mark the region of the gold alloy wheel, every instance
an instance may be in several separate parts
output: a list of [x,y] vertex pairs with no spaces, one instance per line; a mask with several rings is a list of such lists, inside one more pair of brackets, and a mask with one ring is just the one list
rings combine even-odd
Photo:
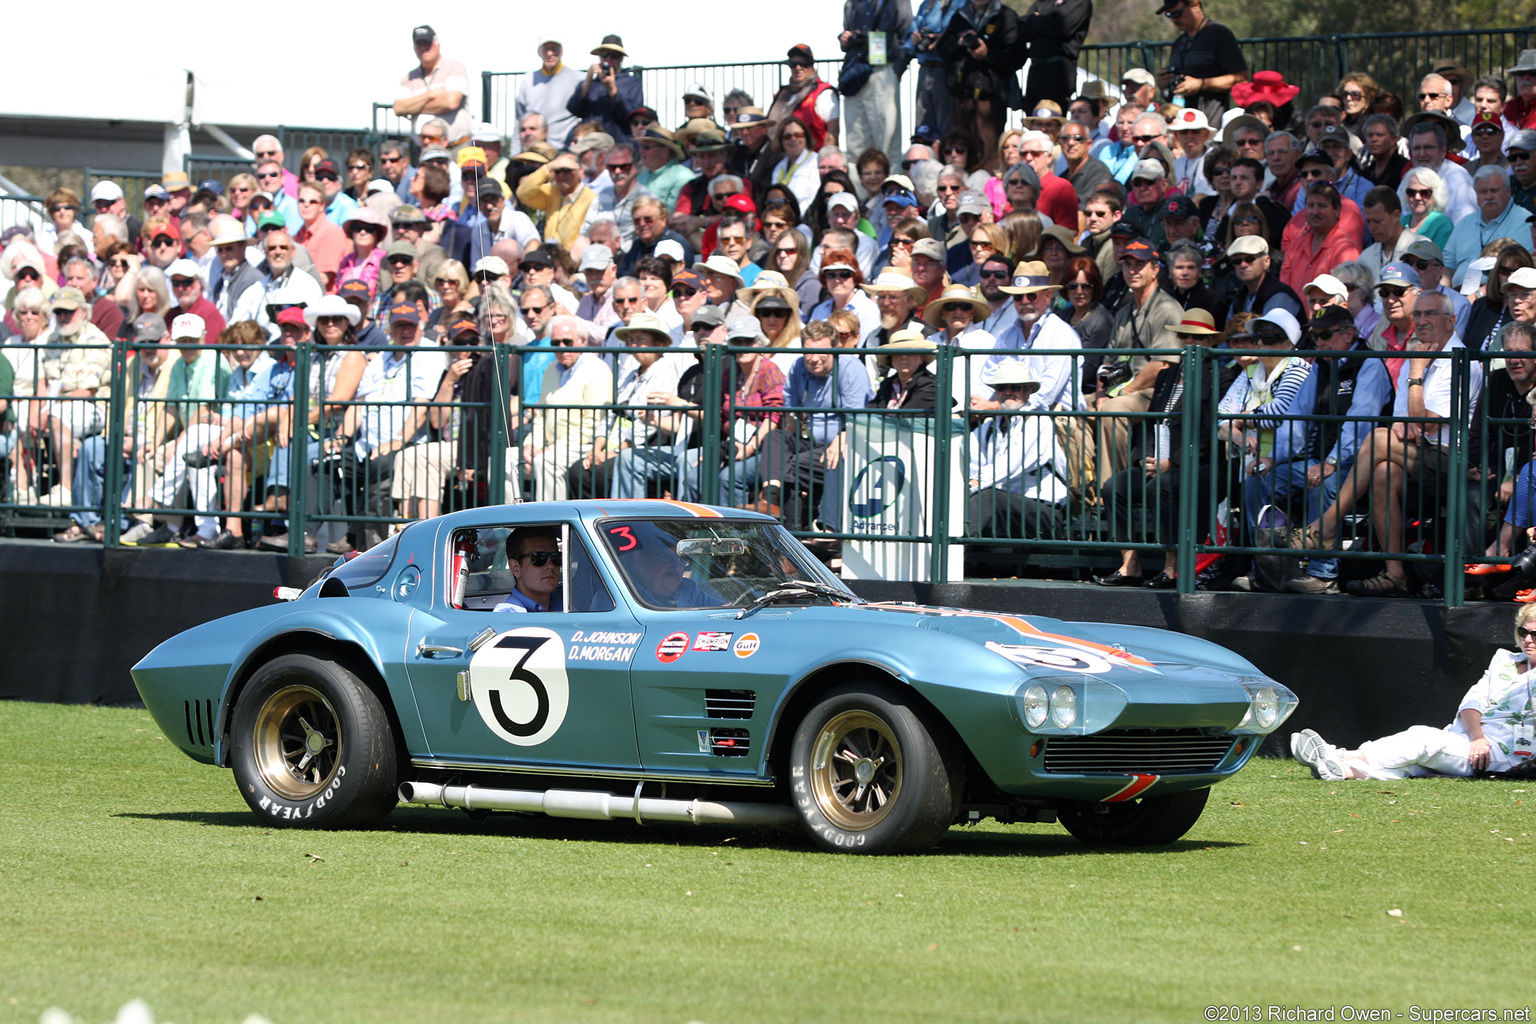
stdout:
[[825,723],[817,734],[812,751],[810,779],[817,807],[834,826],[851,832],[872,828],[887,816],[900,792],[902,781],[902,756],[900,747],[889,725],[882,717],[866,711],[856,710],[838,714]]
[[340,734],[338,717],[330,702],[317,690],[307,685],[291,685],[274,692],[256,713],[253,748],[257,770],[268,787],[282,798],[295,801],[308,800],[320,794],[331,781],[340,759]]

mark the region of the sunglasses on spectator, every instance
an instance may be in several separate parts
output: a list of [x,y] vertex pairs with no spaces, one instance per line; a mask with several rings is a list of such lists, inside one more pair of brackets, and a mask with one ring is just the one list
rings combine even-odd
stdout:
[[1404,193],[1409,197],[1414,198],[1431,198],[1433,195],[1433,189],[1419,189],[1407,188]]
[[1511,161],[1525,162],[1531,159],[1532,154],[1528,152],[1524,152],[1511,149],[1506,154],[1506,158]]
[[388,257],[387,263],[392,267],[403,267],[415,262],[411,257],[400,255]]
[[941,308],[941,312],[947,313],[961,311],[972,312],[972,307],[969,303],[959,302],[950,302],[944,304]]
[[644,300],[637,295],[636,297],[615,297],[613,301],[615,305],[628,305],[639,304]]
[[1140,144],[1144,144],[1160,138],[1160,134],[1149,134],[1145,135],[1138,135],[1132,136],[1133,141]]
[[950,192],[958,192],[962,190],[962,186],[958,185],[945,185],[941,184],[936,187],[936,191],[941,193]]
[[50,213],[58,213],[68,211],[77,211],[79,207],[75,204],[57,204],[49,207]]
[[551,345],[559,347],[574,347],[579,344],[578,340],[573,338],[551,338]]
[[1489,125],[1485,125],[1474,129],[1472,133],[1475,136],[1490,137],[1504,134],[1501,127]]
[[857,331],[836,331],[835,333],[837,338],[841,340],[858,340],[858,335]]
[[197,282],[197,278],[189,278],[177,277],[172,279],[172,286],[178,289],[190,287]]
[[1404,296],[1409,289],[1406,287],[1384,286],[1378,286],[1378,293],[1384,298],[1400,298]]
[[1328,179],[1333,172],[1331,168],[1314,167],[1302,172],[1302,177],[1309,179]]
[[994,385],[993,390],[998,393],[1022,393],[1027,390],[1026,386],[1022,384],[1010,383],[1003,383]]
[[983,278],[989,278],[1006,279],[1010,276],[1008,271],[1004,270],[984,270],[980,271],[979,276]]
[[1434,99],[1439,98],[1449,94],[1434,92],[1423,92],[1418,94],[1419,100]]
[[775,249],[775,253],[780,259],[787,255],[797,255],[798,253],[797,249],[793,247],[781,247]]
[[782,135],[782,139],[805,139],[807,135],[803,132],[786,132]]
[[889,244],[893,248],[901,247],[902,248],[911,248],[914,244],[914,240],[902,238],[893,238]]
[[1418,271],[1422,271],[1427,269],[1433,264],[1429,261],[1411,256],[1404,256],[1403,261]]
[[1517,633],[1522,641],[1531,638],[1536,637],[1536,629],[1522,627],[1517,629]]
[[786,319],[789,317],[789,310],[780,308],[764,308],[759,310],[754,314],[761,319],[775,318]]
[[371,165],[361,164],[347,164],[347,170],[352,171],[371,171]]
[[315,174],[315,179],[321,181],[339,181],[339,175],[333,172],[327,171],[323,172],[319,172]]
[[549,303],[544,305],[536,306],[520,306],[519,311],[524,317],[539,315],[549,308]]
[[853,270],[843,269],[830,269],[822,271],[825,278],[832,280],[845,280],[852,279],[854,275]]
[[321,315],[317,317],[317,324],[339,324],[347,322],[348,318],[344,316],[336,315]]
[[157,247],[174,246],[177,241],[169,236],[157,236],[152,241],[151,245]]
[[1261,257],[1254,254],[1242,254],[1230,257],[1232,263],[1239,265],[1248,265]]
[[1075,143],[1086,142],[1089,137],[1085,134],[1068,134],[1064,133],[1059,136],[1059,140],[1064,143]]
[[1334,123],[1333,121],[1324,119],[1316,119],[1308,122],[1308,127],[1314,130],[1319,130],[1328,126]]
[[1156,179],[1137,178],[1132,180],[1131,184],[1133,188],[1151,187],[1157,183]]
[[676,286],[671,291],[671,295],[675,298],[689,299],[698,294],[698,289],[691,288],[683,286]]
[[1020,153],[1021,158],[1033,160],[1033,159],[1037,159],[1045,155],[1044,151],[1034,150],[1021,150]]
[[35,269],[25,267],[16,271],[14,276],[17,281],[26,279],[35,280],[41,280],[41,276]]
[[130,265],[129,261],[125,260],[119,260],[115,259],[110,261],[110,266],[119,269],[127,269]]
[[1090,282],[1070,282],[1064,285],[1064,290],[1071,291],[1083,290],[1092,292],[1093,286]]
[[397,155],[395,156],[381,156],[380,159],[382,163],[391,164],[406,162],[406,157],[401,155]]
[[605,166],[611,171],[627,171],[633,167],[633,161],[626,161],[618,162],[608,161]]
[[990,249],[994,248],[991,242],[987,240],[972,240],[967,244],[972,248],[979,248]]
[[1350,100],[1357,100],[1365,98],[1363,92],[1359,90],[1345,90],[1340,94],[1343,99]]
[[523,554],[519,556],[521,560],[526,560],[535,567],[542,567],[551,563],[560,567],[563,563],[562,553],[558,551],[536,551]]

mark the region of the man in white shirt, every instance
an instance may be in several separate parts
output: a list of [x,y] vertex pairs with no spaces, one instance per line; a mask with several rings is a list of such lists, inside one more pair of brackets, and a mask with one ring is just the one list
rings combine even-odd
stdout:
[[969,437],[967,532],[978,535],[1017,538],[1051,538],[1059,535],[1061,509],[1068,497],[1064,459],[1049,416],[1029,414],[1042,383],[1030,378],[1027,366],[1015,360],[1000,367],[993,382],[998,400],[998,413],[986,419]]
[[452,150],[469,139],[473,126],[473,119],[468,101],[469,77],[463,62],[442,58],[440,41],[430,25],[422,25],[412,29],[413,46],[420,65],[401,78],[399,95],[392,108],[397,116],[412,117],[419,141],[421,126],[434,117],[440,117],[449,125],[445,144]]
[[[996,389],[996,381],[1007,367],[1022,366],[1035,386],[1028,399],[1029,408],[1045,411],[1057,408],[1077,409],[1081,407],[1081,391],[1078,385],[1077,358],[1071,355],[1036,355],[1031,350],[1081,350],[1081,341],[1075,330],[1051,310],[1051,303],[1060,291],[1059,286],[1050,283],[1049,271],[1043,262],[1025,262],[1015,269],[1012,283],[999,289],[1012,297],[1017,319],[997,340],[994,353],[984,361],[981,380]],[[996,401],[984,402],[973,396],[971,408],[994,409],[999,407]]]

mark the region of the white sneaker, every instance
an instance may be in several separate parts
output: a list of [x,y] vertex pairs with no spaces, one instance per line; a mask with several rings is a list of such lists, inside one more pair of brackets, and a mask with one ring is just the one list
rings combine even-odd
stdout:
[[1316,731],[1305,729],[1291,735],[1290,745],[1293,758],[1311,769],[1315,777],[1328,781],[1342,781],[1349,779],[1349,774],[1344,768],[1338,754],[1337,748],[1326,743]]
[[70,489],[66,487],[55,487],[41,498],[41,504],[53,507],[60,507],[73,505],[72,495]]
[[154,528],[150,523],[137,522],[120,536],[120,543],[127,545],[136,545],[144,538],[153,533]]

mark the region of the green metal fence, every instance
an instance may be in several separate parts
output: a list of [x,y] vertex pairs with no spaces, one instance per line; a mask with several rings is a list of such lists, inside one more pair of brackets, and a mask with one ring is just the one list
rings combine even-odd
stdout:
[[[1109,570],[1129,551],[1140,552],[1146,576],[1167,556],[1181,593],[1193,590],[1197,562],[1212,557],[1265,561],[1295,576],[1301,558],[1338,560],[1340,576],[1365,575],[1390,558],[1450,606],[1464,602],[1464,562],[1508,563],[1524,544],[1524,526],[1536,517],[1536,474],[1519,468],[1531,451],[1531,415],[1516,405],[1489,406],[1504,361],[1526,353],[1456,349],[1426,356],[1449,372],[1451,407],[1445,420],[1392,418],[1389,410],[1327,405],[1304,414],[1231,404],[1244,352],[1190,346],[1181,359],[1183,398],[1171,412],[1099,413],[1075,407],[1082,368],[1105,355],[1167,356],[1167,352],[1031,351],[1028,366],[1067,365],[1069,386],[1055,407],[975,405],[979,362],[996,351],[941,345],[933,365],[943,411],[739,405],[741,348],[715,346],[670,357],[699,362],[699,395],[724,397],[695,405],[622,399],[613,367],[644,348],[582,348],[581,357],[611,363],[600,400],[518,402],[522,381],[562,351],[543,345],[411,349],[401,361],[406,378],[421,369],[419,385],[383,397],[338,384],[377,353],[355,346],[298,346],[287,432],[259,431],[200,460],[195,455],[267,406],[219,387],[226,369],[195,386],[143,389],[144,366],[127,345],[93,348],[44,342],[0,345],[17,378],[5,402],[6,439],[0,525],[22,530],[62,529],[71,511],[101,518],[109,545],[133,522],[215,515],[251,531],[285,532],[289,553],[302,554],[306,535],[327,542],[351,533],[364,545],[395,525],[441,511],[516,498],[661,496],[747,507],[771,500],[788,526],[802,537],[842,540],[845,561],[946,582],[966,567],[981,575]],[[737,422],[773,418],[772,442],[820,459],[801,426],[828,412],[839,418],[841,460],[801,477],[738,445]],[[1322,470],[1322,438],[1359,426],[1356,466],[1342,465],[1332,484],[1354,487],[1357,501],[1336,501],[1337,489],[1307,483],[1307,469]],[[487,398],[439,397],[442,371],[461,355],[493,361]],[[987,468],[1002,438],[1033,453],[1019,484],[989,478]],[[100,363],[99,390],[48,395],[70,367]],[[1319,365],[1403,359],[1407,352],[1294,353]],[[1444,432],[1438,445],[1418,446],[1394,431],[1409,423]],[[222,345],[189,348],[199,360],[250,362]],[[858,361],[834,361],[832,374],[863,373]],[[583,461],[602,437],[607,456]],[[75,469],[95,465],[94,483]],[[1390,507],[1378,489],[1389,481]]]

